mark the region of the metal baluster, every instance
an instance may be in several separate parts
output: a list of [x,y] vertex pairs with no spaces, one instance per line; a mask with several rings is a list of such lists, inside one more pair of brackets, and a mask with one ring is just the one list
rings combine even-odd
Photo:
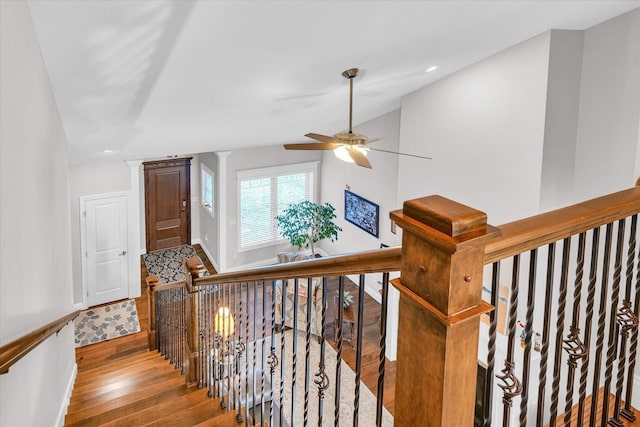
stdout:
[[[266,304],[267,300],[266,293],[266,282],[262,281],[262,286],[262,349],[261,372],[260,396],[261,412],[261,417],[260,419],[261,425],[264,425],[265,412],[264,409],[265,399],[264,401],[265,370],[267,365],[266,360],[266,340],[265,342],[266,334]],[[254,405],[255,407],[255,400]]]
[[606,366],[605,371],[605,381],[603,389],[603,402],[600,426],[605,426],[608,418],[609,404],[609,398],[613,369],[613,364],[616,354],[618,339],[616,318],[618,307],[621,278],[624,238],[626,224],[626,220],[623,219],[618,221],[615,262],[612,288],[611,303],[611,312],[610,316]]
[[[242,283],[240,283],[239,298],[238,297],[238,286],[237,282],[234,286],[235,299],[236,299],[238,306],[238,316],[239,324],[237,329],[238,331],[238,350],[235,365],[238,371],[237,380],[237,391],[235,395],[236,397],[235,401],[238,402],[241,398],[241,378],[240,371],[242,354],[243,354],[246,347],[242,335],[244,323],[243,310],[242,287]],[[236,407],[237,411],[236,418],[236,423],[242,423],[243,419],[242,412],[242,406],[237,402]]]
[[626,360],[626,353],[627,341],[632,330],[638,326],[638,318],[634,315],[631,303],[631,298],[633,278],[633,272],[635,257],[636,239],[637,221],[638,215],[632,215],[627,260],[625,296],[622,305],[617,315],[617,321],[621,338],[619,352],[615,402],[612,417],[609,421],[609,424],[619,427],[625,426],[620,419],[621,401],[623,391]]
[[200,389],[205,386],[203,379],[203,374],[206,370],[205,362],[204,357],[205,338],[204,336],[205,332],[204,325],[204,308],[205,300],[202,287],[196,293],[198,300],[198,306],[199,332],[199,341],[200,345],[198,349],[199,366],[200,368],[198,374],[198,388]]
[[636,416],[632,410],[631,406],[634,380],[634,376],[636,361],[638,350],[638,322],[640,299],[640,251],[638,257],[638,262],[636,270],[636,281],[634,307],[635,325],[634,325],[630,343],[629,366],[627,375],[627,379],[625,401],[625,406],[621,411],[621,416],[632,422],[636,422]]
[[380,319],[380,346],[378,372],[376,411],[376,426],[379,427],[382,425],[383,401],[384,393],[385,367],[386,357],[386,336],[387,322],[388,298],[389,272],[384,272],[382,278],[382,299]]
[[[253,342],[253,350],[255,353],[255,342],[253,338],[254,337],[250,337],[250,313],[251,301],[250,284],[248,281],[246,284],[246,305],[245,330],[246,338],[247,342]],[[248,382],[249,376],[249,359],[248,348],[247,351],[245,365],[245,397],[244,401],[248,403],[249,390],[249,386]],[[249,418],[248,405],[245,404],[245,412],[244,417],[245,421],[245,425],[247,425]],[[255,306],[255,300],[254,303]]]
[[530,250],[530,261],[527,303],[525,333],[525,345],[523,365],[522,384],[522,389],[520,407],[520,416],[519,418],[521,427],[526,427],[527,421],[527,413],[530,367],[530,362],[533,338],[533,312],[535,300],[535,289],[537,261],[537,249]]
[[[595,228],[592,232],[592,236],[591,259],[588,286],[587,305],[587,310],[585,322],[584,338],[583,341],[586,349],[590,349],[592,323],[595,301],[595,297],[598,265],[599,243],[600,228]],[[578,425],[582,426],[584,422],[584,418],[588,371],[589,369],[588,358],[586,355],[582,364],[581,369],[578,410]],[[592,404],[597,401],[597,397],[592,396]]]
[[279,413],[280,427],[283,427],[284,419],[284,409],[283,405],[284,401],[285,368],[286,359],[285,346],[285,335],[284,331],[286,314],[286,297],[288,280],[283,279],[281,282],[282,286],[281,293],[281,324],[280,328],[281,332],[280,337],[280,350],[281,356],[280,358],[281,362],[280,377],[279,400]]
[[505,360],[505,365],[500,375],[495,375],[502,383],[497,384],[503,391],[503,426],[508,427],[510,424],[510,411],[512,404],[512,399],[522,393],[522,386],[515,373],[514,349],[518,302],[519,280],[519,267],[520,255],[514,255],[513,262],[509,312],[509,320],[508,343],[507,356]]
[[358,426],[360,395],[360,380],[362,365],[362,342],[364,318],[365,290],[365,275],[360,273],[359,281],[358,318],[356,356],[356,367],[355,378],[354,399],[353,422],[354,427]]
[[304,410],[303,425],[308,426],[309,393],[310,387],[310,376],[311,372],[310,363],[310,353],[311,331],[311,311],[312,301],[314,296],[312,287],[313,285],[312,278],[307,278],[307,293],[306,316],[306,325],[305,348],[305,372],[304,395]]
[[[217,334],[215,327],[208,327],[206,320],[204,328],[206,332],[206,345],[204,349],[205,371],[205,382],[208,386],[208,396],[213,397],[215,392],[216,397],[221,396],[222,392],[220,388],[220,383],[217,369],[220,363],[221,347],[220,338]],[[214,291],[210,286],[206,286],[204,291],[205,295],[205,303],[203,310],[205,319],[210,319],[217,314],[218,307],[220,306],[220,293]],[[223,397],[222,402],[225,402]]]
[[272,402],[269,406],[269,420],[268,418],[269,425],[273,425],[274,419],[273,406],[274,389],[273,384],[275,370],[278,363],[278,359],[275,352],[276,351],[275,342],[275,322],[276,300],[276,280],[271,281],[272,286],[271,293],[271,330],[270,334],[271,338],[270,343],[270,353],[268,361],[269,371],[269,378],[271,386],[269,393],[269,402]]
[[574,385],[574,378],[577,367],[578,360],[587,357],[588,353],[579,336],[580,330],[579,325],[580,305],[582,289],[582,281],[584,270],[585,232],[579,234],[576,274],[574,284],[573,313],[572,322],[569,328],[569,334],[563,342],[563,348],[568,354],[568,369],[567,392],[565,402],[564,424],[568,427],[571,419],[573,403]]
[[559,401],[559,386],[561,370],[562,354],[562,340],[564,333],[564,326],[566,299],[568,284],[568,279],[570,248],[571,242],[570,238],[565,238],[563,242],[563,249],[561,270],[560,287],[558,299],[558,303],[556,327],[555,352],[554,353],[554,365],[550,412],[550,427],[556,427],[558,405]]
[[186,366],[185,359],[187,357],[186,342],[186,335],[187,331],[186,322],[186,314],[187,302],[186,300],[187,296],[186,289],[184,286],[180,288],[180,296],[181,300],[180,309],[180,317],[181,317],[179,326],[180,330],[180,356],[181,360],[180,362],[181,374],[185,375],[186,371],[185,366]]
[[[253,327],[252,340],[254,344],[253,346],[251,374],[252,378],[252,397],[251,401],[255,404],[256,400],[256,380],[257,346],[257,321],[258,317],[257,310],[258,306],[257,293],[257,282],[253,282],[253,321],[252,323]],[[252,416],[255,418],[255,412]],[[246,400],[247,404],[250,400]],[[249,374],[249,370],[247,376],[247,378]],[[255,422],[254,418],[253,422]]]
[[338,314],[337,325],[333,325],[338,330],[337,338],[336,372],[335,377],[334,424],[335,427],[339,427],[340,405],[341,367],[341,365],[343,346],[343,322],[344,316],[342,303],[342,299],[344,292],[345,283],[344,282],[344,276],[339,276],[339,286],[337,302],[336,301]]
[[322,319],[321,324],[322,324],[320,348],[320,354],[319,369],[315,376],[314,382],[318,387],[318,427],[322,427],[323,417],[323,411],[324,395],[329,386],[329,378],[325,371],[326,327],[327,294],[328,288],[328,278],[323,276],[322,287]]
[[483,427],[490,427],[492,422],[493,386],[493,381],[495,366],[495,357],[498,317],[497,308],[499,304],[500,263],[499,261],[492,264],[491,295],[491,304],[495,309],[488,313],[490,321],[487,360],[487,366],[485,378],[485,397],[483,405],[484,409],[483,420],[484,418]]
[[[226,384],[227,400],[230,404],[232,401],[232,393],[234,382],[235,384],[234,378],[237,373],[235,367],[235,358],[237,358],[235,341],[231,333],[235,334],[235,325],[234,327],[234,332],[230,331],[226,337],[226,367],[227,371]],[[228,307],[230,318],[235,318],[236,312],[232,309],[231,288],[231,284],[225,285],[226,303],[224,306]],[[235,400],[233,400],[233,404],[236,404]],[[229,408],[229,413],[232,409],[234,408]]]
[[292,385],[291,383],[292,394],[291,403],[292,401],[291,416],[291,424],[295,426],[296,394],[297,370],[297,353],[298,349],[297,345],[298,341],[298,320],[299,298],[299,280],[297,277],[294,281],[294,291],[293,314],[293,339],[292,344],[293,344],[292,367]]
[[548,245],[547,268],[546,274],[544,318],[542,336],[541,358],[540,363],[538,395],[536,426],[544,426],[544,412],[548,363],[549,338],[552,300],[554,277],[555,255],[555,242]]

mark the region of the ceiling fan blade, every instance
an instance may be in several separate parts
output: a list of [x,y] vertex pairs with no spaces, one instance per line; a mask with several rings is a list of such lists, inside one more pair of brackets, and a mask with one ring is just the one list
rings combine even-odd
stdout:
[[431,160],[432,158],[431,157],[423,156],[412,154],[405,153],[392,151],[375,148],[367,147],[368,150],[383,152],[394,154],[407,156],[425,159]]
[[371,142],[376,142],[382,140],[382,138],[374,138],[370,139],[367,139],[366,144],[373,143]]
[[301,143],[297,144],[284,144],[284,149],[297,150],[332,150],[338,147],[341,144],[331,143]]
[[328,143],[334,143],[336,142],[334,138],[329,136],[313,133],[308,133],[304,135],[306,136],[306,137]]
[[367,158],[363,153],[356,149],[348,149],[348,152],[351,157],[357,165],[371,169],[372,165],[371,164]]

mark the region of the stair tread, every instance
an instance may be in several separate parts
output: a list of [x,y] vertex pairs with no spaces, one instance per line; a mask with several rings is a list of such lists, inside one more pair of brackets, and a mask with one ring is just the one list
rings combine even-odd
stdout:
[[183,378],[178,375],[178,377],[160,381],[155,385],[137,391],[131,394],[127,394],[110,400],[92,405],[85,405],[81,407],[76,411],[67,414],[66,422],[71,423],[86,419],[94,419],[103,422],[111,421],[122,416],[130,414],[149,407],[187,392],[189,391],[184,383]]
[[170,426],[180,427],[185,426],[192,426],[207,420],[213,419],[223,415],[227,415],[226,409],[220,408],[219,401],[218,399],[207,399],[190,407],[184,408],[160,419],[152,421],[151,423],[143,424],[145,426],[169,427]]
[[193,427],[234,427],[245,424],[238,424],[236,417],[237,411],[231,411],[220,415],[215,418],[211,418],[194,425]]
[[131,356],[125,360],[119,360],[113,361],[91,368],[79,369],[78,375],[81,379],[86,378],[90,378],[96,375],[106,374],[118,371],[124,367],[129,366],[134,366],[138,364],[143,364],[151,360],[157,359],[160,360],[165,360],[163,356],[156,352],[145,352],[147,353],[142,353]]
[[164,418],[177,411],[194,406],[206,400],[210,400],[207,395],[207,390],[189,389],[186,393],[169,401],[160,403],[156,405],[125,416],[103,425],[106,427],[120,427],[139,426],[152,421]]
[[163,370],[160,370],[133,381],[131,378],[125,378],[117,382],[108,384],[101,388],[97,389],[93,389],[86,393],[81,393],[72,398],[68,410],[69,413],[74,412],[79,409],[88,409],[97,405],[106,403],[128,395],[136,394],[142,396],[155,390],[163,390],[159,385],[163,384],[167,387],[184,385],[184,379],[178,375],[173,378],[166,377],[170,374]]

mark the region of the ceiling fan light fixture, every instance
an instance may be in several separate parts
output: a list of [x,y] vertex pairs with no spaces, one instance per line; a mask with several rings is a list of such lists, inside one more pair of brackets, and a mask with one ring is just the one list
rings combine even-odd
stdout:
[[347,148],[343,145],[341,145],[333,150],[335,156],[339,159],[346,162],[350,163],[354,163],[354,162],[353,158],[349,155]]

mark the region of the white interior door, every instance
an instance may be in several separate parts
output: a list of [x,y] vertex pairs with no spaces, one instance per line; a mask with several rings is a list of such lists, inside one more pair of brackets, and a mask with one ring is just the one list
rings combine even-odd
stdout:
[[129,297],[128,280],[127,231],[127,208],[125,194],[85,200],[84,210],[86,243],[85,248],[85,275],[87,294],[87,306],[95,306]]

